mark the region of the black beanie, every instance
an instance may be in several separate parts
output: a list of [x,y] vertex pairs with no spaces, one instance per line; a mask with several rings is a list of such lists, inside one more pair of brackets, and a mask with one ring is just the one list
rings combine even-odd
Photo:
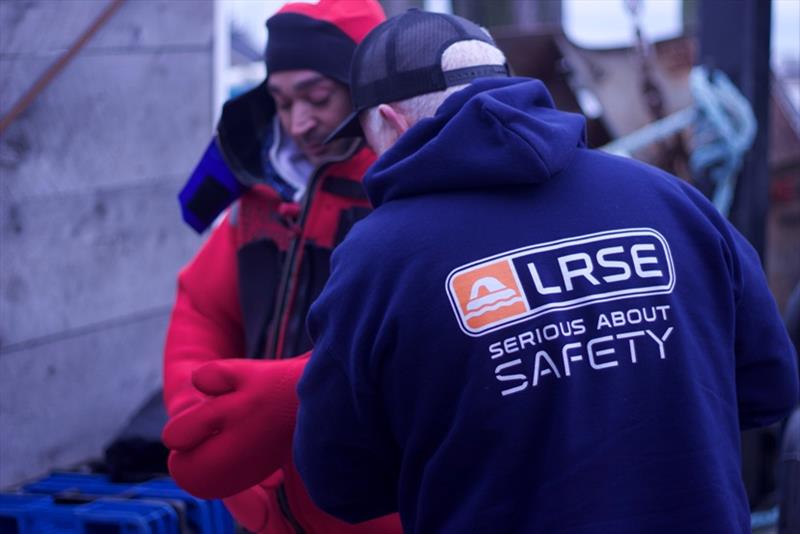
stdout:
[[344,2],[340,0],[320,0],[317,4],[299,3],[288,3],[276,14],[267,20],[268,38],[266,53],[267,74],[283,71],[307,69],[316,71],[349,86],[351,60],[357,45],[370,30],[386,19],[379,2],[372,0],[361,0],[357,2]]

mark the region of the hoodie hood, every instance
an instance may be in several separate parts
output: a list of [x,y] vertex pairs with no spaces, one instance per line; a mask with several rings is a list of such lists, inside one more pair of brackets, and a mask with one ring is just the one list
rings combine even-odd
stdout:
[[550,95],[541,81],[524,78],[489,78],[478,80],[447,98],[434,116],[423,120],[408,130],[370,169],[363,179],[373,207],[398,198],[445,191],[543,183],[568,165],[577,149],[585,146],[585,120],[583,116],[556,110]]

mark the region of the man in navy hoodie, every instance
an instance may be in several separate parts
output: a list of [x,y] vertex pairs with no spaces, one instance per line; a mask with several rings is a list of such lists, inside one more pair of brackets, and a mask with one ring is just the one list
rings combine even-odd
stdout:
[[555,110],[545,87],[537,80],[507,77],[502,56],[488,35],[474,24],[454,16],[411,11],[377,26],[357,49],[350,77],[355,112],[337,134],[363,135],[381,156],[363,179],[375,211],[355,227],[333,255],[331,277],[308,317],[315,348],[299,385],[300,406],[294,440],[295,462],[313,500],[323,509],[350,522],[399,511],[406,532],[573,532],[749,532],[749,510],[740,473],[739,430],[779,421],[798,403],[798,376],[792,348],[754,250],[700,193],[680,180],[653,167],[586,148],[583,117]]

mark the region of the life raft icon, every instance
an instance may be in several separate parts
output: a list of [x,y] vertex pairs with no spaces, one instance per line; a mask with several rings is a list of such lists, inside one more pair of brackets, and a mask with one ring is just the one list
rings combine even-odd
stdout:
[[466,307],[467,313],[464,317],[465,321],[505,307],[511,306],[517,303],[524,303],[524,301],[517,291],[508,287],[502,283],[495,277],[487,276],[474,281],[470,293],[470,299],[467,303]]

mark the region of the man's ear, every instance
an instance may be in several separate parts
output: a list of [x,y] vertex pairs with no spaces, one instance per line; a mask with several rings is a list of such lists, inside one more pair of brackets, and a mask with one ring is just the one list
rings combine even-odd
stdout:
[[394,108],[387,104],[380,104],[378,107],[378,111],[381,116],[395,133],[395,138],[399,138],[402,134],[410,128],[409,123],[405,116],[397,112]]

